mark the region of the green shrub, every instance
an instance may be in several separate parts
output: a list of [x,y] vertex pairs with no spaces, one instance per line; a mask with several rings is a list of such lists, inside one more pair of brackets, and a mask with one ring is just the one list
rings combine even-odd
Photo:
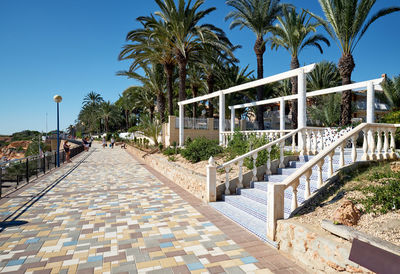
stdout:
[[[267,139],[263,137],[259,138],[255,135],[252,135],[248,138],[247,143],[247,151],[251,151],[255,149],[265,145],[269,143]],[[266,164],[268,160],[268,152],[267,150],[263,150],[259,152],[258,153],[256,162],[256,166],[258,167]],[[279,147],[277,146],[272,146],[270,154],[271,160],[279,158]],[[245,159],[244,164],[247,168],[252,169],[253,167],[253,159],[249,157]]]
[[229,160],[233,159],[247,152],[247,141],[244,135],[239,131],[235,131],[231,139],[228,143],[228,145],[225,151],[226,151]]
[[[228,143],[226,150],[229,161],[230,160],[262,146],[268,144],[268,139],[263,137],[259,138],[254,134],[247,139],[245,137],[240,131],[236,131],[231,139]],[[264,151],[259,152],[257,156],[256,165],[258,167],[263,165],[267,163],[268,158],[268,154],[267,150],[262,150]],[[279,158],[279,150],[277,146],[273,146],[271,150],[271,160]],[[252,169],[253,167],[253,160],[250,156],[244,160],[244,164],[247,168]]]
[[216,140],[210,140],[203,137],[200,137],[195,139],[186,146],[186,148],[181,150],[181,155],[186,159],[193,163],[196,163],[200,161],[208,160],[211,156],[215,156],[223,152],[223,148],[218,145],[218,141]]
[[164,149],[162,153],[167,156],[169,156],[179,154],[180,151],[179,148],[175,147],[168,147]]

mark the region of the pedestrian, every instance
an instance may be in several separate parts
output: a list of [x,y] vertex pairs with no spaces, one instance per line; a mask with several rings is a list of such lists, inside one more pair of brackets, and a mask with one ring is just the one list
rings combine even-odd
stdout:
[[102,142],[103,150],[106,146],[107,148],[107,142],[105,136],[103,136],[102,138]]
[[84,150],[87,151],[89,150],[89,144],[86,137],[85,136],[82,140],[84,146]]
[[65,140],[64,145],[63,143],[63,148],[66,155],[66,159],[67,163],[71,163],[72,161],[70,159],[70,145],[68,144],[68,140]]
[[114,137],[111,137],[111,148],[115,147],[114,146],[115,141]]
[[91,147],[93,141],[93,137],[91,136],[88,142],[89,143],[89,147]]

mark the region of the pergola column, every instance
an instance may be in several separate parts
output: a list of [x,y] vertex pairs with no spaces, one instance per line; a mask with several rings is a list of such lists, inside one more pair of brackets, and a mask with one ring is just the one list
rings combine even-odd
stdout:
[[233,107],[231,107],[231,130],[232,134],[234,132],[235,122],[235,108]]
[[374,123],[375,121],[375,110],[374,106],[375,102],[375,92],[374,88],[373,83],[371,80],[367,85],[367,101],[366,112],[367,110],[366,117],[366,122],[369,123]]
[[184,106],[183,104],[179,104],[179,146],[182,147],[183,147],[184,143]]
[[219,142],[221,146],[223,143],[223,139],[222,132],[226,131],[225,130],[225,95],[221,90],[219,97]]
[[280,129],[281,131],[285,130],[285,101],[283,97],[281,97],[280,100]]
[[[298,75],[298,128],[302,128],[306,127],[307,123],[306,110],[306,83],[305,74],[303,70],[304,69],[300,69]],[[299,147],[303,147],[303,139],[305,140],[305,138],[300,138],[302,137],[300,135],[304,133],[300,132],[299,131],[298,143]]]

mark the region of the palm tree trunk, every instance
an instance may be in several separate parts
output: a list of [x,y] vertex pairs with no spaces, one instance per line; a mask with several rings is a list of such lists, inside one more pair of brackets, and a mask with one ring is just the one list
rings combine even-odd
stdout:
[[130,111],[126,110],[125,111],[125,117],[127,129],[129,129],[129,116],[128,112]]
[[[291,105],[292,119],[291,118],[292,122],[293,129],[297,129],[298,125],[298,117],[297,104],[297,100],[293,100]],[[292,91],[292,95],[296,95],[298,92],[298,78],[296,77],[292,77],[291,79]],[[300,67],[299,62],[297,56],[292,56],[291,65],[290,64],[291,70],[296,69]]]
[[179,77],[180,81],[179,86],[179,101],[182,101],[186,99],[186,86],[187,66],[188,59],[184,56],[179,52],[178,52],[177,56],[179,71]]
[[165,64],[164,67],[166,75],[167,81],[167,86],[168,104],[168,113],[171,117],[174,114],[173,109],[173,73],[174,65],[172,64]]
[[108,133],[108,119],[109,118],[105,117],[105,125],[106,133]]
[[[214,92],[215,78],[214,74],[212,73],[207,76],[207,80],[208,92],[210,94]],[[209,118],[213,118],[214,114],[214,107],[212,103],[211,99],[207,101],[209,105],[207,117]]]
[[[341,57],[338,64],[339,71],[342,78],[342,85],[351,84],[351,78],[352,72],[355,67],[353,56],[349,53],[344,53]],[[341,107],[341,126],[344,126],[350,124],[352,116],[351,107],[352,101],[352,97],[351,90],[342,92]]]
[[153,104],[152,106],[149,107],[150,115],[150,122],[153,123],[154,115],[155,108]]
[[[193,119],[197,118],[196,117],[197,109],[197,102],[196,102],[192,104],[192,111]],[[193,86],[192,87],[193,98],[197,97],[199,88],[199,87],[195,85]]]
[[158,93],[157,96],[157,104],[158,110],[160,114],[160,118],[162,123],[166,122],[165,121],[165,98],[164,94],[160,93]]
[[[256,43],[255,44],[254,49],[257,59],[257,79],[262,79],[263,77],[263,55],[265,52],[265,45],[262,37],[257,37]],[[260,130],[264,130],[264,121],[263,114],[264,106],[257,106],[256,114],[256,118],[258,123],[258,129]],[[263,96],[263,86],[260,86],[256,88],[257,94],[257,101],[258,101],[262,100]]]

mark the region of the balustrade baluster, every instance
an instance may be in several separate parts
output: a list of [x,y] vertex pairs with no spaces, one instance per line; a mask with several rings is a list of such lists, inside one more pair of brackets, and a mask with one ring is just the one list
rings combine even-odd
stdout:
[[293,182],[292,187],[292,192],[293,196],[292,194],[291,208],[291,212],[292,212],[298,207],[297,196],[298,188],[297,190],[299,183],[299,179],[297,179],[297,180]]
[[340,168],[344,166],[345,164],[345,159],[344,150],[346,142],[346,141],[342,143],[339,148],[340,148],[339,164],[339,166]]
[[306,155],[310,155],[312,153],[311,150],[311,134],[310,132],[312,131],[306,130]]
[[323,171],[324,159],[323,159],[317,163],[318,171],[318,175],[317,188],[320,189],[318,188],[322,187],[323,183]]
[[226,186],[225,193],[226,195],[230,195],[229,182],[229,175],[230,167],[228,166],[226,167],[225,168],[226,175],[225,182],[225,188]]
[[280,151],[280,161],[279,168],[285,168],[284,161],[284,141],[283,141],[279,143]]
[[395,159],[397,157],[396,154],[395,149],[396,151],[395,139],[395,135],[396,129],[390,129],[391,138],[390,141],[390,147],[391,151],[390,156],[391,159]]
[[268,147],[267,150],[268,155],[266,156],[268,157],[267,162],[266,175],[270,175],[272,174],[271,169],[271,158],[270,160],[271,154],[270,155],[271,149],[271,147]]
[[307,199],[310,197],[310,178],[312,174],[312,170],[311,169],[305,173],[305,177],[306,181],[305,186],[304,198]]
[[317,142],[317,135],[318,131],[312,131],[313,137],[312,135],[313,139],[313,155],[316,155],[318,151]]
[[335,153],[334,151],[330,153],[329,152],[328,159],[329,157],[328,166],[328,177],[331,177],[333,174],[333,157]]
[[320,139],[321,137],[320,141],[321,145],[320,144],[321,150],[321,151],[324,150],[325,146],[324,139],[324,130],[321,130],[320,133]]
[[377,129],[377,156],[376,154],[377,160],[383,160],[382,147],[382,133],[381,129]]
[[375,151],[376,147],[375,142],[375,133],[374,129],[370,129],[369,132],[369,143],[370,153],[368,158],[370,159],[368,160],[376,160],[376,156]]
[[252,155],[253,159],[253,171],[252,169],[253,174],[252,181],[255,182],[258,180],[257,177],[257,169],[256,162],[258,154],[256,153]]
[[296,137],[295,133],[292,137],[292,152],[295,153],[296,153]]
[[368,130],[363,130],[363,151],[362,160],[364,161],[368,160]]
[[239,160],[239,169],[238,180],[239,182],[237,188],[241,188],[245,187],[243,185],[243,175],[242,171],[243,167],[243,160]]
[[306,140],[305,136],[306,134],[306,130],[303,130],[299,132],[299,138],[301,142],[302,143],[298,145],[300,146],[301,145],[300,149],[299,147],[300,152],[300,156],[302,156],[306,155]]
[[385,159],[389,159],[390,156],[388,150],[389,152],[389,132],[386,128],[384,131],[384,139],[383,154],[383,158]]
[[353,163],[356,162],[357,158],[357,152],[356,145],[357,137],[358,136],[354,135],[351,137],[352,147],[352,161]]

